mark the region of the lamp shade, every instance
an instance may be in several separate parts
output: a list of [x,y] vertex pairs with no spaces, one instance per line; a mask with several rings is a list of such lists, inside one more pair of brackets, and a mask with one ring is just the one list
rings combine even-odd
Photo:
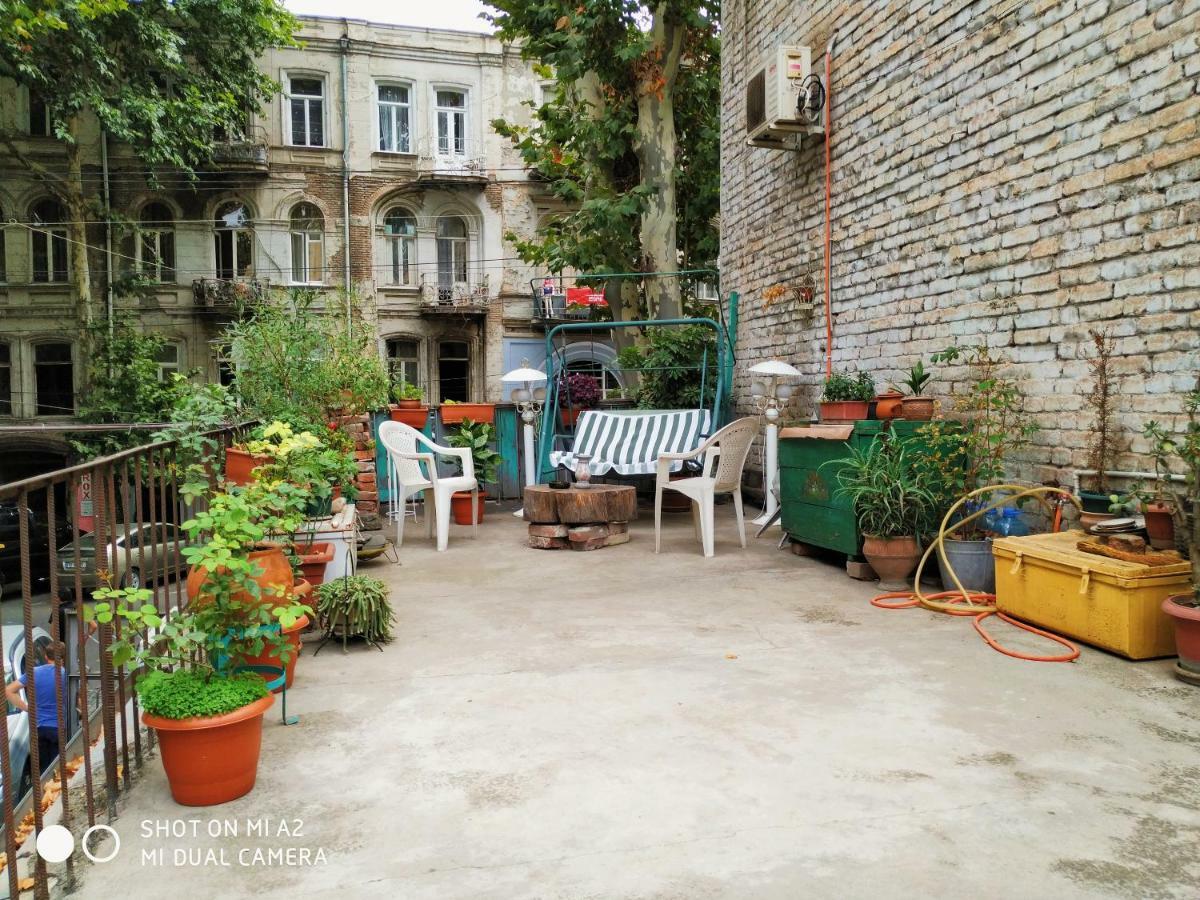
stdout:
[[545,382],[547,378],[546,374],[539,370],[528,367],[522,367],[504,374],[501,378],[502,383],[525,383],[529,382],[536,383]]
[[799,370],[787,363],[780,360],[773,359],[758,363],[748,369],[750,373],[762,376],[789,377],[797,377],[802,374]]

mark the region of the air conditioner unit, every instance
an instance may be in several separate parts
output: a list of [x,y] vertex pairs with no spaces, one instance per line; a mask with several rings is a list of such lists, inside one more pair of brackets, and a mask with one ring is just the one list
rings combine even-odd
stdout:
[[775,47],[767,53],[761,66],[749,80],[746,91],[746,115],[747,141],[750,145],[777,149],[789,147],[788,137],[795,134],[824,134],[822,121],[825,92],[819,76],[812,71],[812,51],[808,46],[784,46]]

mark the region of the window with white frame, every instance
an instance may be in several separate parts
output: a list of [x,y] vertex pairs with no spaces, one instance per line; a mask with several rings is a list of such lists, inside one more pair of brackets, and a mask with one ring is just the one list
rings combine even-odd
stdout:
[[413,120],[412,93],[410,86],[403,84],[379,84],[377,90],[377,96],[379,131],[379,148],[380,152],[399,153],[412,153],[412,124]]
[[421,387],[423,379],[419,376],[419,341],[415,339],[403,338],[391,338],[386,341],[386,350],[388,370],[392,384],[396,385],[404,382]]
[[31,208],[30,217],[33,227],[31,231],[32,281],[39,283],[67,282],[68,278],[68,256],[66,218],[62,205],[50,198],[35,203]]
[[416,265],[416,218],[407,208],[396,206],[387,210],[384,217],[384,238],[386,242],[386,257],[390,284],[406,286],[414,286],[417,280]]
[[291,277],[293,283],[302,284],[322,283],[324,276],[324,262],[323,243],[324,221],[321,212],[312,202],[302,202],[293,207],[289,218],[291,257]]
[[154,281],[162,283],[174,282],[176,278],[175,263],[175,234],[172,210],[163,202],[150,202],[143,208],[139,217],[137,249],[138,268],[142,275]]
[[0,416],[12,416],[12,369],[11,346],[5,342],[0,342]]
[[324,80],[318,77],[302,75],[288,77],[288,129],[289,143],[294,146],[309,147],[325,147],[324,126]]
[[249,213],[242,202],[233,200],[224,202],[218,207],[214,221],[214,236],[216,271],[216,278],[228,280],[250,275],[253,270],[253,233],[251,229]]
[[73,355],[72,344],[63,342],[49,342],[34,345],[35,405],[36,415],[69,415],[74,413]]
[[443,155],[466,155],[467,135],[466,93],[458,90],[437,90],[436,95],[436,111],[438,142],[438,154]]
[[453,288],[460,283],[467,283],[469,262],[468,255],[468,230],[466,221],[460,217],[451,215],[439,217],[436,230],[439,300],[446,300],[453,296]]
[[174,375],[180,372],[180,365],[181,349],[178,343],[166,343],[160,347],[156,355],[156,359],[158,370],[158,381],[170,384]]

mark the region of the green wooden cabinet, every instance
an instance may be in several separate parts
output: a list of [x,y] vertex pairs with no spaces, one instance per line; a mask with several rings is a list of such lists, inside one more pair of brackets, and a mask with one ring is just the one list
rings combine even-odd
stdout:
[[[846,457],[848,444],[863,449],[887,429],[887,421],[865,420],[856,422],[848,441],[810,437],[781,437],[779,451],[782,527],[794,540],[856,557],[860,554],[862,541],[851,502],[836,495],[838,460]],[[895,421],[895,433],[903,440],[919,440],[918,430],[925,422]]]

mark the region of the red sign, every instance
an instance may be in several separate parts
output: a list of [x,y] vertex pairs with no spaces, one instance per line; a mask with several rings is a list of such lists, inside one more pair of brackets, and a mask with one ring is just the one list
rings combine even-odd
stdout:
[[78,503],[77,514],[78,527],[81,532],[90,532],[94,530],[94,505],[92,477],[90,472],[86,472],[81,475],[78,483],[77,496]]
[[573,306],[609,306],[603,290],[587,287],[567,288],[566,295],[567,304]]

